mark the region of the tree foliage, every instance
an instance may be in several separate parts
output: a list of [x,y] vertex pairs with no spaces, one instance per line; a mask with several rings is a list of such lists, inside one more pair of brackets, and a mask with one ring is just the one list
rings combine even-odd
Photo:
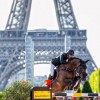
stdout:
[[4,95],[2,94],[4,93],[0,92],[0,100],[3,100]]
[[[94,93],[100,93],[100,67],[99,69],[93,72],[92,73],[90,76],[89,80],[85,82],[83,86],[82,85],[82,89],[80,88],[81,89],[76,92],[78,93],[82,93],[80,92],[84,93],[89,93],[94,92],[92,93],[96,92]],[[80,90],[81,90],[82,91],[80,91]]]
[[100,69],[99,69],[95,71],[91,74],[89,81],[91,87],[93,92],[100,93]]
[[[100,93],[100,67],[99,69],[93,72],[92,73],[90,76],[89,80],[85,82],[83,86],[82,85],[82,89],[81,86],[77,91],[77,93]],[[82,97],[77,100],[83,100]]]
[[92,93],[92,91],[91,87],[89,83],[89,81],[86,81],[83,86],[82,91],[82,93]]
[[16,82],[15,82],[8,88],[4,90],[4,94],[5,100],[30,100],[30,90],[32,86],[33,85],[25,81],[18,81]]

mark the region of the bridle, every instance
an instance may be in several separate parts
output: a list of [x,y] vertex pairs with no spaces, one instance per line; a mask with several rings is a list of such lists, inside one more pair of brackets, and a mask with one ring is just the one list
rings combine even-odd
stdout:
[[80,64],[77,68],[76,66],[76,73],[78,69],[79,71],[80,77],[84,72],[82,70],[82,69],[86,70],[87,67],[85,61],[82,60],[82,59],[78,59],[80,60]]

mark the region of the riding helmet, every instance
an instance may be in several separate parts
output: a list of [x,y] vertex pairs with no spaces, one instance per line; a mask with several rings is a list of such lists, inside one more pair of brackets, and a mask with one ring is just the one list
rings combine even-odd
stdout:
[[74,50],[70,50],[66,53],[72,55],[73,57],[74,53]]

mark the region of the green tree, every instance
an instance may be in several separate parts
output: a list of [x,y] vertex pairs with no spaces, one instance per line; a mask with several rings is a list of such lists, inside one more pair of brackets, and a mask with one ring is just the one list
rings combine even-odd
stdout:
[[32,86],[32,84],[25,81],[18,81],[16,82],[15,82],[8,88],[4,90],[4,96],[5,100],[30,100],[30,90]]
[[[92,91],[91,87],[89,83],[89,81],[86,81],[82,87],[83,88],[79,88],[77,92],[78,93],[92,93]],[[78,100],[83,100],[84,98],[83,97],[79,97]]]
[[89,83],[89,81],[86,81],[83,86],[82,91],[82,93],[92,93],[92,91],[91,87]]
[[[83,86],[82,85],[82,90],[81,87],[78,89],[77,93],[93,93],[91,92],[95,93],[93,92],[100,93],[100,67],[99,69],[93,72],[92,73],[90,76],[89,80],[85,82]],[[78,100],[82,100],[82,97],[78,99]]]
[[2,94],[4,93],[0,92],[0,100],[3,100],[4,95]]
[[100,67],[99,69],[93,72],[90,77],[89,81],[91,88],[93,92],[100,93]]

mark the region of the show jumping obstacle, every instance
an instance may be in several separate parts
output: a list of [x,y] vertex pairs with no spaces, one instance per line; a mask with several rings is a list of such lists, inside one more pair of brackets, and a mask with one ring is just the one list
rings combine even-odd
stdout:
[[61,96],[74,97],[92,97],[97,96],[95,97],[100,96],[100,93],[62,93],[58,92],[60,93],[55,93],[51,95],[58,97],[56,96]]
[[52,97],[61,98],[63,99],[60,99],[61,100],[71,100],[71,97],[85,97],[83,98],[88,97],[100,97],[100,93],[73,93],[73,91],[68,92],[70,91],[60,92],[52,93],[52,89],[48,87],[33,87],[31,90],[30,94],[31,98],[31,100],[59,100],[59,99],[52,99]]

